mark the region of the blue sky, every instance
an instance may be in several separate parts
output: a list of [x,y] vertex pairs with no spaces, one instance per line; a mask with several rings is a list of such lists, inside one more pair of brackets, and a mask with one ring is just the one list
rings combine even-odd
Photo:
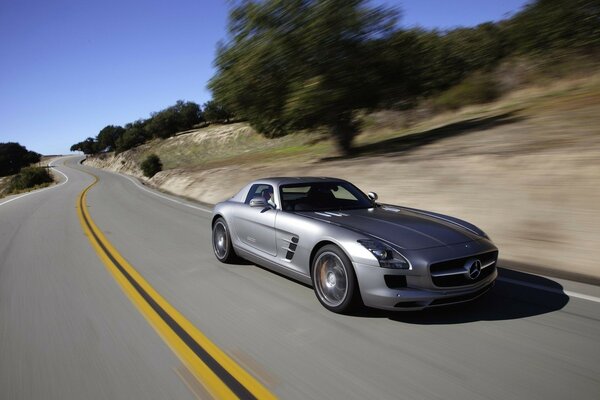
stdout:
[[[211,98],[205,84],[214,75],[213,61],[217,42],[225,37],[228,9],[227,0],[176,0],[166,1],[144,0],[96,1],[72,0],[0,0],[0,142],[17,141],[29,149],[45,154],[67,154],[71,145],[89,136],[93,137],[105,126],[111,124],[123,125],[171,105],[180,99],[203,103]],[[411,1],[377,1],[373,2],[396,6],[402,10],[401,25],[431,28],[449,28],[459,26],[473,26],[486,21],[502,19],[521,8],[526,0],[483,1],[479,0],[415,0]]]

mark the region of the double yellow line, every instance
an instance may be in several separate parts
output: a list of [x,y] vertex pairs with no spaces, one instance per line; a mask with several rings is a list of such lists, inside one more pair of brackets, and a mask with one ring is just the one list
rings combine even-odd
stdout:
[[88,191],[100,180],[93,174],[95,181],[80,193],[77,206],[79,218],[84,231],[100,258],[128,296],[163,339],[187,366],[213,397],[221,399],[275,399],[274,395],[221,350],[164,299],[120,254],[112,245],[94,223],[87,209],[86,198]]

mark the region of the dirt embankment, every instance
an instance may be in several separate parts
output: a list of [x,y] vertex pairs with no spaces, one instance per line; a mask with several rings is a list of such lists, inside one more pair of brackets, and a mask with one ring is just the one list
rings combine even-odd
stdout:
[[108,170],[114,172],[131,175],[141,179],[145,179],[136,159],[134,156],[137,151],[136,148],[116,155],[113,153],[108,153],[97,155],[87,157],[84,161],[85,164],[94,167]]
[[[282,160],[262,164],[257,162],[202,169],[173,169],[160,172],[145,183],[166,191],[208,203],[216,203],[234,194],[248,181],[265,176],[333,176],[348,179],[364,191],[376,191],[382,202],[404,205],[449,214],[473,222],[487,232],[500,249],[502,258],[561,272],[580,274],[600,279],[600,105],[600,101],[588,100],[578,102],[560,102],[534,112],[506,113],[490,117],[474,118],[439,125],[411,136],[394,138],[360,147],[358,158],[304,161]],[[134,162],[135,154],[126,152],[116,156],[108,155],[87,159],[86,164],[141,177],[140,170]]]

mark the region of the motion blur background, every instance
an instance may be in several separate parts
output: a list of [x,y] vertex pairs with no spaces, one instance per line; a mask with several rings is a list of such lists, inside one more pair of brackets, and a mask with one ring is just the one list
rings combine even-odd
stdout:
[[[272,175],[329,175],[347,178],[364,190],[378,191],[382,201],[429,209],[462,217],[483,227],[498,244],[503,258],[514,267],[536,268],[586,279],[599,279],[600,237],[600,0],[538,0],[519,4],[499,18],[470,27],[458,27],[442,22],[453,14],[478,15],[478,9],[505,3],[427,2],[439,28],[403,22],[403,4],[353,0],[230,1],[226,31],[220,26],[219,41],[206,97],[199,102],[181,100],[165,108],[144,110],[150,117],[126,120],[120,113],[97,128],[73,136],[71,150],[93,155],[87,163],[137,176],[162,189],[210,203],[222,200],[256,177]],[[163,22],[175,29],[178,20],[189,22],[183,9],[175,5]],[[147,76],[144,98],[164,81],[159,75]],[[147,178],[139,166],[152,155],[158,156]],[[139,50],[132,49],[129,57],[154,51],[151,43]],[[168,43],[158,42],[156,48],[169,60]],[[102,65],[118,72],[119,56]],[[106,26],[109,43],[121,40]],[[137,33],[118,27],[125,40]],[[65,113],[65,121],[81,116]],[[454,3],[454,13],[442,10]],[[192,91],[200,92],[201,81]],[[187,43],[186,31],[180,39]]]

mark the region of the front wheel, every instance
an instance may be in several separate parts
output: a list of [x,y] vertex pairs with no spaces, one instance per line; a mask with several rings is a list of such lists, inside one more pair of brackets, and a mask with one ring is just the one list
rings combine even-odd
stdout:
[[218,260],[224,263],[230,263],[235,261],[237,257],[232,245],[227,224],[223,218],[218,218],[213,225],[212,232],[212,241],[214,253]]
[[326,245],[319,250],[315,256],[312,266],[312,280],[315,293],[318,299],[323,306],[329,310],[338,313],[347,313],[353,310],[357,304],[360,296],[354,270],[350,261],[343,251],[336,246],[332,245]]

